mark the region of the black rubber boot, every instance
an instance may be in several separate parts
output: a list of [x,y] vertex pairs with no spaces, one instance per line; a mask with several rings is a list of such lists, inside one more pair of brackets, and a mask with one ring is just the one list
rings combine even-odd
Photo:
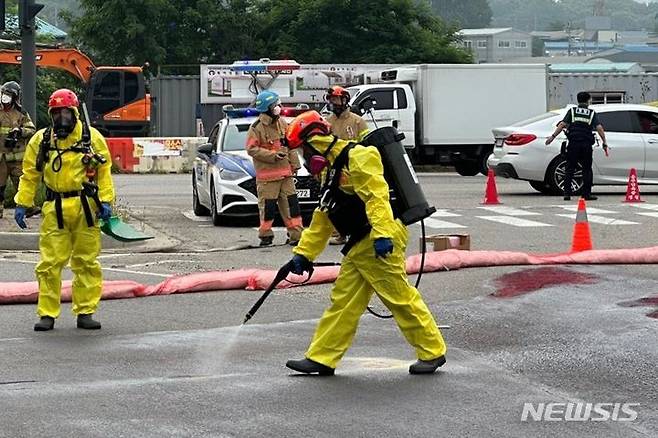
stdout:
[[101,329],[101,322],[95,321],[92,317],[93,314],[79,314],[77,317],[77,328],[89,330],[96,330]]
[[286,244],[294,247],[298,245],[299,244],[299,240],[291,240],[289,237],[286,241]]
[[287,361],[286,366],[291,369],[301,373],[310,374],[318,373],[321,376],[333,376],[335,372],[335,369],[329,367],[314,361],[305,358],[300,360],[291,360]]
[[54,318],[47,316],[42,316],[39,322],[34,325],[34,330],[37,331],[48,331],[53,330],[54,326]]
[[429,361],[418,360],[413,364],[409,368],[409,374],[429,374],[433,373],[440,367],[446,363],[445,356],[441,356],[437,358]]
[[265,237],[260,237],[260,246],[268,246],[272,245],[273,241],[273,236],[267,236]]

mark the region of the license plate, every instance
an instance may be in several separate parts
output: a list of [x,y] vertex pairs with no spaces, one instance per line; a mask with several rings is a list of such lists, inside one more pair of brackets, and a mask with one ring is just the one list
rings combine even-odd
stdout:
[[309,189],[297,189],[296,191],[298,198],[310,198],[311,194],[311,190]]

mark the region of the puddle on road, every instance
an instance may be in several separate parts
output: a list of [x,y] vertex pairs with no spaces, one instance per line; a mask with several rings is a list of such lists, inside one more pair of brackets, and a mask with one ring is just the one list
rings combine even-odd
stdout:
[[619,306],[624,307],[657,307],[653,312],[647,314],[648,317],[658,319],[658,299],[658,295],[656,296],[648,297],[644,297],[639,299],[628,301],[618,303]]
[[559,267],[543,267],[534,269],[527,269],[503,275],[494,280],[496,288],[496,291],[490,295],[499,298],[507,298],[514,297],[537,291],[544,288],[561,285],[570,285],[593,284],[598,283],[599,277],[593,274],[582,273]]
[[645,297],[635,300],[623,302],[618,303],[619,306],[626,307],[645,307],[658,306],[658,295],[653,297]]

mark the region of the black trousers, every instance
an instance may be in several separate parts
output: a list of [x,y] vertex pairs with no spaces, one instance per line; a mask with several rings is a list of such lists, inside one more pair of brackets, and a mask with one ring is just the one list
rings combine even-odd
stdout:
[[588,197],[591,195],[591,191],[593,180],[592,166],[593,156],[593,152],[592,145],[587,142],[577,142],[569,141],[566,153],[566,171],[564,181],[564,196],[571,196],[573,192],[572,181],[578,162],[582,167],[582,174],[583,180],[582,197]]

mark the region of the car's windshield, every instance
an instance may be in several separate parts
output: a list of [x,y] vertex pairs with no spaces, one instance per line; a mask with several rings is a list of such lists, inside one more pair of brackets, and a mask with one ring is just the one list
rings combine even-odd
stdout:
[[241,151],[245,150],[247,134],[250,124],[232,124],[227,127],[224,135],[223,144],[221,149],[226,152],[233,151]]

